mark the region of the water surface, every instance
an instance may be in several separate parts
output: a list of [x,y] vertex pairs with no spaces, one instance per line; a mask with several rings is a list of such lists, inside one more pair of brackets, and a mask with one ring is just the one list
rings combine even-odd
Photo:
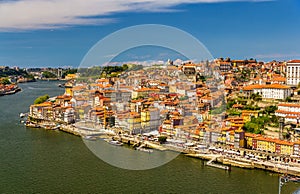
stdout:
[[[23,91],[13,95],[0,97],[0,167],[0,193],[246,193],[278,193],[278,175],[269,172],[260,170],[247,170],[234,167],[230,173],[223,170],[210,167],[204,165],[204,161],[180,155],[169,163],[160,167],[154,169],[141,171],[134,171],[126,170],[114,167],[104,162],[98,158],[86,147],[81,138],[65,133],[61,132],[27,128],[19,122],[19,113],[28,111],[29,105],[33,103],[34,99],[41,95],[48,94],[51,96],[62,94],[65,90],[57,86],[60,82],[45,81],[41,82],[19,84]],[[292,183],[288,183],[282,188],[282,193],[291,193],[298,188],[300,184]]]

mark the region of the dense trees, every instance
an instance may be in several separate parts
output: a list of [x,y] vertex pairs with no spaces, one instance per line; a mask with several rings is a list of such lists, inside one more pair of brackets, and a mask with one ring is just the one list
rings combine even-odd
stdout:
[[275,111],[279,108],[276,106],[271,106],[273,105],[265,107],[264,113],[265,112],[267,114],[271,114],[275,113]]
[[67,70],[63,72],[62,77],[63,78],[65,78],[66,75],[71,74],[76,74],[77,73],[77,69],[67,69]]
[[291,97],[288,97],[284,100],[287,102],[292,102],[292,101]]
[[260,94],[256,93],[256,95],[254,92],[252,95],[251,93],[250,99],[253,99],[255,101],[261,101],[262,100],[262,96]]
[[167,139],[167,137],[165,136],[160,136],[158,139],[159,142],[161,143],[165,143]]
[[40,104],[48,100],[49,99],[49,95],[47,94],[42,96],[41,96],[35,99],[34,104]]
[[42,74],[43,77],[46,78],[57,78],[57,76],[53,73],[48,71],[44,71]]
[[244,126],[243,125],[243,129],[247,132],[258,134],[262,134],[264,129],[265,129],[267,125],[274,127],[278,127],[279,123],[278,122],[278,118],[274,115],[271,116],[269,115],[265,116],[260,116],[256,118],[255,117],[251,118],[251,121],[246,122]]
[[0,78],[2,77],[17,76],[22,76],[26,78],[33,78],[33,76],[27,73],[27,71],[23,69],[14,69],[7,67],[3,68],[1,68],[0,71]]
[[246,132],[248,132],[258,134],[262,134],[266,124],[270,121],[270,118],[265,116],[262,117],[252,118],[251,121],[246,122],[244,126],[243,127]]
[[[117,77],[120,73],[129,69],[129,65],[125,64],[121,65],[123,66],[97,66],[89,68],[81,68],[77,71],[81,74],[81,77],[96,77],[94,76],[101,77]],[[135,67],[136,69],[136,65],[132,65],[130,68],[130,70],[134,70]]]
[[0,84],[5,84],[3,85],[11,84],[11,83],[8,78],[4,78],[0,79]]

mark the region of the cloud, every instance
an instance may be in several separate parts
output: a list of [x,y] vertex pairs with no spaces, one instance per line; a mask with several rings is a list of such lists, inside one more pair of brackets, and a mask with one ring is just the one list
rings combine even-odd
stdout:
[[149,60],[141,61],[137,60],[135,61],[124,61],[112,62],[108,62],[103,64],[97,65],[100,66],[112,66],[126,64],[133,64],[147,66],[152,66],[156,64],[166,64],[167,62],[168,61],[158,60]]
[[15,0],[13,1],[0,1],[0,31],[21,31],[41,29],[52,29],[61,28],[78,25],[102,25],[113,22],[116,22],[116,19],[110,17],[115,13],[130,12],[158,12],[175,11],[171,8],[177,5],[185,3],[212,3],[225,2],[240,1],[238,2],[249,1],[258,2],[267,0]]
[[282,53],[272,53],[270,54],[259,54],[255,56],[255,58],[260,59],[283,59],[281,60],[285,59],[298,58],[300,57],[300,54],[298,53],[290,53],[286,54]]

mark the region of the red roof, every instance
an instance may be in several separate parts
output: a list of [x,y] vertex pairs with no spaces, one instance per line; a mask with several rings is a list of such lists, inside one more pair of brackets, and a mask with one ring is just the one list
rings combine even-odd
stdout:
[[289,63],[300,63],[300,60],[291,60],[289,61],[287,62]]
[[273,84],[265,85],[253,84],[255,85],[249,85],[244,87],[243,90],[248,90],[259,89],[263,88],[278,89],[289,89],[290,87],[286,85],[277,84]]
[[300,107],[300,104],[292,103],[280,103],[279,102],[278,107],[281,106],[294,107]]

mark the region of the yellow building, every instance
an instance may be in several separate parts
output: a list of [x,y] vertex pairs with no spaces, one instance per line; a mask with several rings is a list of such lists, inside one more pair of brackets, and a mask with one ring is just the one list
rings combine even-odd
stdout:
[[261,136],[261,135],[250,133],[245,133],[246,147],[248,149],[252,149],[253,145],[253,139],[257,137]]
[[256,138],[257,140],[257,149],[263,151],[269,152],[271,153],[275,153],[276,151],[276,141],[278,140],[269,138],[262,137],[258,137]]
[[129,129],[131,133],[139,133],[141,129],[141,115],[139,113],[135,112],[130,112],[130,115],[128,119]]
[[143,110],[141,113],[141,128],[144,130],[150,130],[150,111],[146,110]]
[[228,121],[226,122],[228,126],[232,127],[236,127],[239,128],[243,127],[245,122],[244,122],[243,118],[239,117],[231,117],[233,118],[229,118],[225,121]]
[[65,80],[67,80],[76,79],[77,77],[77,75],[75,74],[68,74],[65,76]]
[[246,110],[242,110],[242,115],[241,115],[245,123],[246,122],[247,122],[251,120],[251,117],[253,117],[257,118],[258,116],[258,111]]
[[71,82],[67,82],[65,85],[65,94],[71,96],[73,96],[73,84]]
[[293,142],[284,141],[280,140],[277,140],[276,142],[279,146],[280,144],[280,154],[285,155],[291,155],[293,154],[293,150],[294,144]]
[[146,110],[145,110],[141,112],[141,120],[142,122],[146,122],[150,121],[150,111]]

